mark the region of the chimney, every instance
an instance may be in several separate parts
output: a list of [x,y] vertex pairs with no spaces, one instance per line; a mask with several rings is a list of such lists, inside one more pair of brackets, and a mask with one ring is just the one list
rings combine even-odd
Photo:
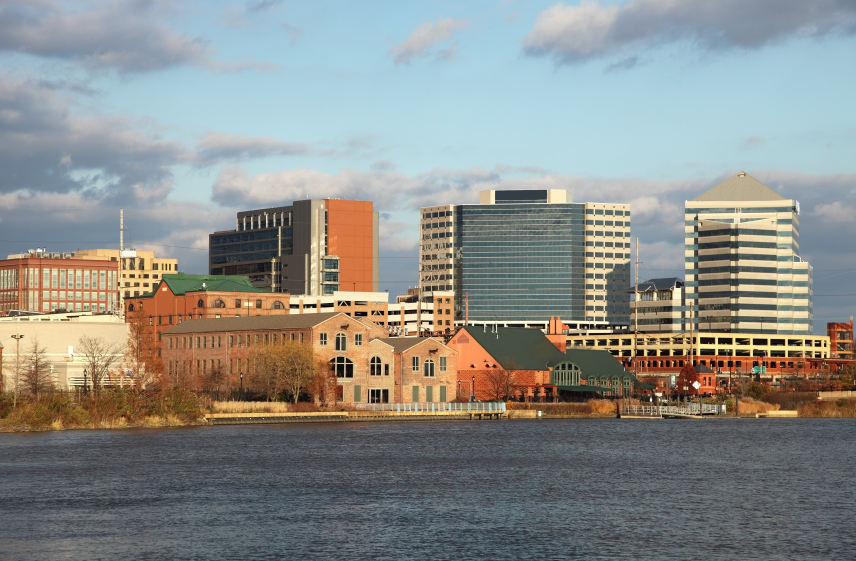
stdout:
[[563,353],[565,353],[567,349],[567,340],[566,335],[562,332],[567,328],[561,321],[560,316],[553,317],[551,316],[548,329],[548,333],[546,335],[547,339]]

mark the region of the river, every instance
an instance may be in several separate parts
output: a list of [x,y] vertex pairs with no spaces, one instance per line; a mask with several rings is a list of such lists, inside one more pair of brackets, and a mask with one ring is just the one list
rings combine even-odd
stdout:
[[852,420],[792,419],[730,420],[564,420],[336,423],[0,434],[0,558],[5,560],[114,559],[674,559],[848,559],[856,553],[856,423]]

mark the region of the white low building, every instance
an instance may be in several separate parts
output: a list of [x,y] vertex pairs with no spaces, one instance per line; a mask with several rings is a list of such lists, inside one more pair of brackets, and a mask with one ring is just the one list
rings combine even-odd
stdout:
[[[128,342],[129,324],[118,321],[111,321],[109,316],[102,316],[106,321],[97,322],[92,320],[93,315],[82,321],[67,320],[63,321],[44,320],[45,316],[24,316],[16,321],[11,318],[5,318],[0,323],[0,343],[3,347],[2,362],[3,391],[8,392],[15,391],[16,367],[19,368],[19,379],[25,370],[28,356],[32,352],[34,340],[40,347],[44,347],[55,385],[62,392],[84,387],[84,373],[88,368],[86,358],[82,355],[79,342],[82,337],[100,338],[109,346],[114,345],[123,348]],[[120,378],[123,362],[123,356],[117,356],[115,366],[111,374],[111,379],[103,381],[105,385],[113,385],[130,384],[131,379],[125,376]],[[16,358],[16,352],[20,352],[20,363]],[[91,388],[91,378],[87,385]],[[23,336],[16,340],[15,336]]]

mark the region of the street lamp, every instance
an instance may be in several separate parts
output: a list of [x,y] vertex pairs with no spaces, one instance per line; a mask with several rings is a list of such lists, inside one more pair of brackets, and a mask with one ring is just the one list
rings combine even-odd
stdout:
[[471,394],[470,399],[471,403],[476,401],[474,391],[475,378],[473,375],[471,385]]
[[242,401],[244,400],[243,395],[243,378],[244,376],[242,371],[239,372],[240,380],[240,389],[239,394],[241,402]]
[[84,396],[87,395],[88,391],[88,380],[87,378],[88,374],[88,370],[84,368],[84,381],[83,390]]
[[13,401],[13,407],[16,407],[17,401],[18,390],[19,382],[20,358],[19,347],[20,343],[20,339],[24,338],[24,334],[20,334],[16,335],[14,334],[10,336],[16,340],[16,360],[15,383],[15,387]]

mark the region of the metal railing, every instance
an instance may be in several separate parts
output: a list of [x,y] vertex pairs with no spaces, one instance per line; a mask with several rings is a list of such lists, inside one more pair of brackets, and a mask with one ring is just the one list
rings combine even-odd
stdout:
[[428,413],[445,412],[486,412],[501,413],[506,411],[506,403],[502,402],[478,402],[456,403],[409,402],[407,403],[373,403],[354,404],[356,408],[367,410],[376,411],[411,412],[424,412]]
[[[645,416],[682,415],[699,415],[699,405],[693,403],[680,406],[661,406],[631,405],[622,407],[622,412],[626,414]],[[702,410],[702,414],[709,415],[721,415],[726,414],[726,405],[708,404],[703,404]]]

